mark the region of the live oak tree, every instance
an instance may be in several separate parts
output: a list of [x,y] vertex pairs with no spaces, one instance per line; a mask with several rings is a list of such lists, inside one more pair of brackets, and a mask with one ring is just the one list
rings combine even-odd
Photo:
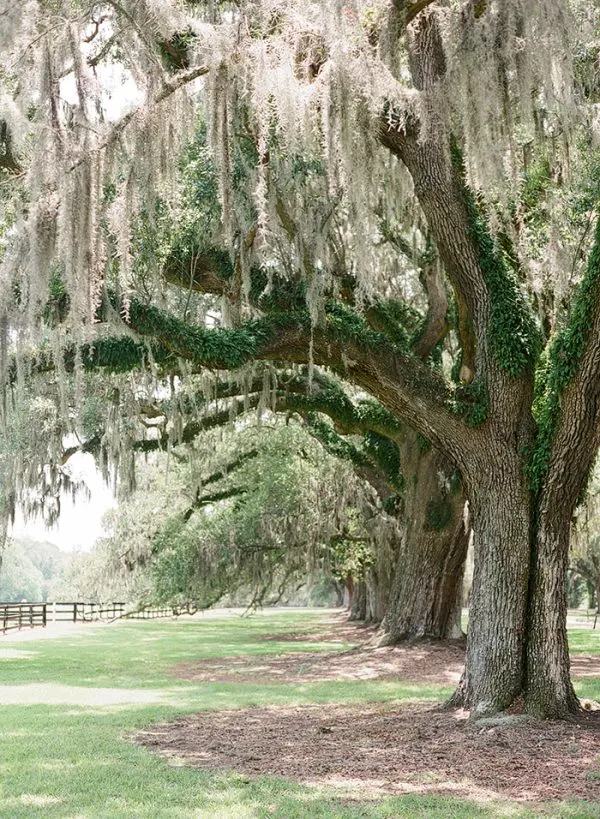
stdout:
[[[283,360],[327,367],[377,399],[398,422],[413,429],[458,470],[469,501],[476,553],[465,676],[454,700],[478,714],[503,710],[523,694],[529,711],[545,717],[563,717],[578,706],[569,677],[565,590],[571,517],[585,486],[599,443],[600,236],[594,227],[596,200],[589,202],[587,220],[570,219],[556,190],[568,189],[595,141],[591,109],[597,90],[586,64],[593,41],[595,12],[575,2],[367,2],[298,4],[268,0],[219,6],[194,3],[196,16],[175,12],[170,3],[108,3],[109,20],[101,19],[99,6],[63,8],[68,26],[51,5],[30,3],[24,18],[30,32],[14,23],[21,45],[8,67],[4,164],[7,175],[28,167],[14,209],[17,217],[4,262],[5,328],[12,327],[23,359],[24,343],[45,305],[54,262],[59,264],[71,300],[67,317],[57,324],[54,367],[134,366],[147,356],[147,347],[124,333],[145,337],[156,363],[179,357],[194,367],[234,370],[250,360]],[[204,75],[210,140],[218,171],[219,214],[214,244],[226,249],[231,267],[223,295],[230,306],[230,327],[215,329],[164,310],[160,287],[148,282],[133,296],[130,213],[145,207],[150,214],[159,185],[166,185],[190,111],[183,87]],[[418,338],[391,337],[381,308],[415,264],[400,263],[389,242],[373,247],[373,236],[386,236],[385,223],[408,224],[416,254],[431,242],[452,293],[460,353],[454,384],[420,352]],[[127,57],[133,75],[145,79],[146,105],[107,127],[94,69],[125,35],[129,30]],[[550,167],[543,240],[527,221],[527,178],[540,155]],[[218,288],[213,254],[188,256],[187,282],[190,290]],[[291,279],[290,268],[306,283],[302,310],[295,289],[269,303],[274,278]],[[41,88],[31,92],[16,78],[19,66],[40,72]],[[97,340],[93,322],[100,315],[107,320],[116,338]],[[59,92],[65,75],[74,83],[73,103],[64,111]],[[101,302],[107,260],[118,294]],[[252,299],[253,271],[259,265],[264,275],[260,292]],[[560,233],[563,218],[573,227],[573,238]],[[542,267],[548,273],[541,283],[531,275]],[[581,282],[573,296],[564,283]],[[43,162],[48,151],[60,161]],[[32,127],[40,140],[28,143]]]

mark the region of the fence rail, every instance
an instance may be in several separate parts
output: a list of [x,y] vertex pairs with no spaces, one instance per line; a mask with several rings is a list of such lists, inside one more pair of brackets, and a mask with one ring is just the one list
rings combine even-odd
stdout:
[[20,630],[24,628],[45,627],[47,622],[47,603],[18,604],[0,603],[0,633],[4,634],[9,631],[16,630]]
[[49,615],[53,622],[84,622],[102,620],[115,619],[126,615],[126,606],[125,602],[95,603],[76,601],[56,601],[48,604],[49,608]]
[[128,612],[125,602],[95,603],[76,601],[55,601],[44,603],[0,603],[0,635],[12,630],[47,626],[47,622],[71,622],[75,623],[105,621],[120,619],[142,620],[178,616],[182,614],[194,614],[196,609],[189,605],[178,607],[145,608]]

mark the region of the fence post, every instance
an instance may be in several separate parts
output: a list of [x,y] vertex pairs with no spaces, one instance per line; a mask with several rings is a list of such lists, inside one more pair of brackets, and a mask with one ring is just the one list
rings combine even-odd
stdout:
[[77,602],[74,602],[73,605],[73,622],[76,623],[77,619]]
[[43,606],[42,615],[43,627],[47,627],[47,603],[44,603]]

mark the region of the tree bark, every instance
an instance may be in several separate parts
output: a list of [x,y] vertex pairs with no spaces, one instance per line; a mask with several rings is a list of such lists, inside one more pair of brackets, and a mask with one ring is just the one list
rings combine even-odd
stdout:
[[462,584],[469,539],[469,528],[465,518],[465,495],[456,470],[450,462],[437,451],[429,447],[416,434],[407,432],[401,453],[403,465],[409,463],[411,470],[404,495],[405,501],[403,516],[406,522],[404,535],[399,551],[390,602],[383,624],[384,642],[391,643],[405,640],[426,639],[439,640],[460,638],[463,634],[461,626]]
[[566,622],[567,618],[567,574],[569,563],[570,515],[566,516],[564,509],[541,506],[538,515],[538,524],[533,544],[532,567],[529,594],[528,629],[527,639],[525,697],[528,712],[544,718],[560,719],[577,710],[579,703],[571,682],[569,652]]
[[353,621],[363,621],[366,619],[367,605],[367,587],[365,579],[361,579],[356,583],[356,587],[349,620]]
[[470,481],[469,492],[474,538],[474,572],[470,610],[465,675],[450,704],[472,709],[476,717],[503,711],[519,697],[523,690],[525,634],[530,558],[531,520],[531,498],[521,459],[509,448],[490,451],[478,472],[480,478]]
[[345,581],[345,587],[347,595],[347,609],[351,612],[354,605],[354,601],[356,593],[356,585],[351,575],[348,575]]

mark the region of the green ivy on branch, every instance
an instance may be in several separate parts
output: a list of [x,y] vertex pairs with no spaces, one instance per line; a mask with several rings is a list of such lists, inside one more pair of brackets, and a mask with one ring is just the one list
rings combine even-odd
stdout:
[[567,325],[555,337],[549,347],[546,359],[538,372],[538,397],[535,403],[536,418],[538,429],[535,445],[529,463],[529,475],[533,491],[538,491],[549,466],[554,438],[561,412],[561,396],[577,373],[592,322],[592,314],[600,294],[600,219],[597,220],[594,242],[583,278],[575,296]]
[[469,234],[474,244],[486,286],[489,292],[491,313],[488,331],[489,348],[500,367],[515,378],[533,365],[539,351],[540,335],[532,312],[514,272],[503,258],[501,252],[496,246],[490,233],[485,216],[466,183],[464,162],[459,148],[454,141],[452,148],[453,160],[461,175],[464,201],[469,221]]

